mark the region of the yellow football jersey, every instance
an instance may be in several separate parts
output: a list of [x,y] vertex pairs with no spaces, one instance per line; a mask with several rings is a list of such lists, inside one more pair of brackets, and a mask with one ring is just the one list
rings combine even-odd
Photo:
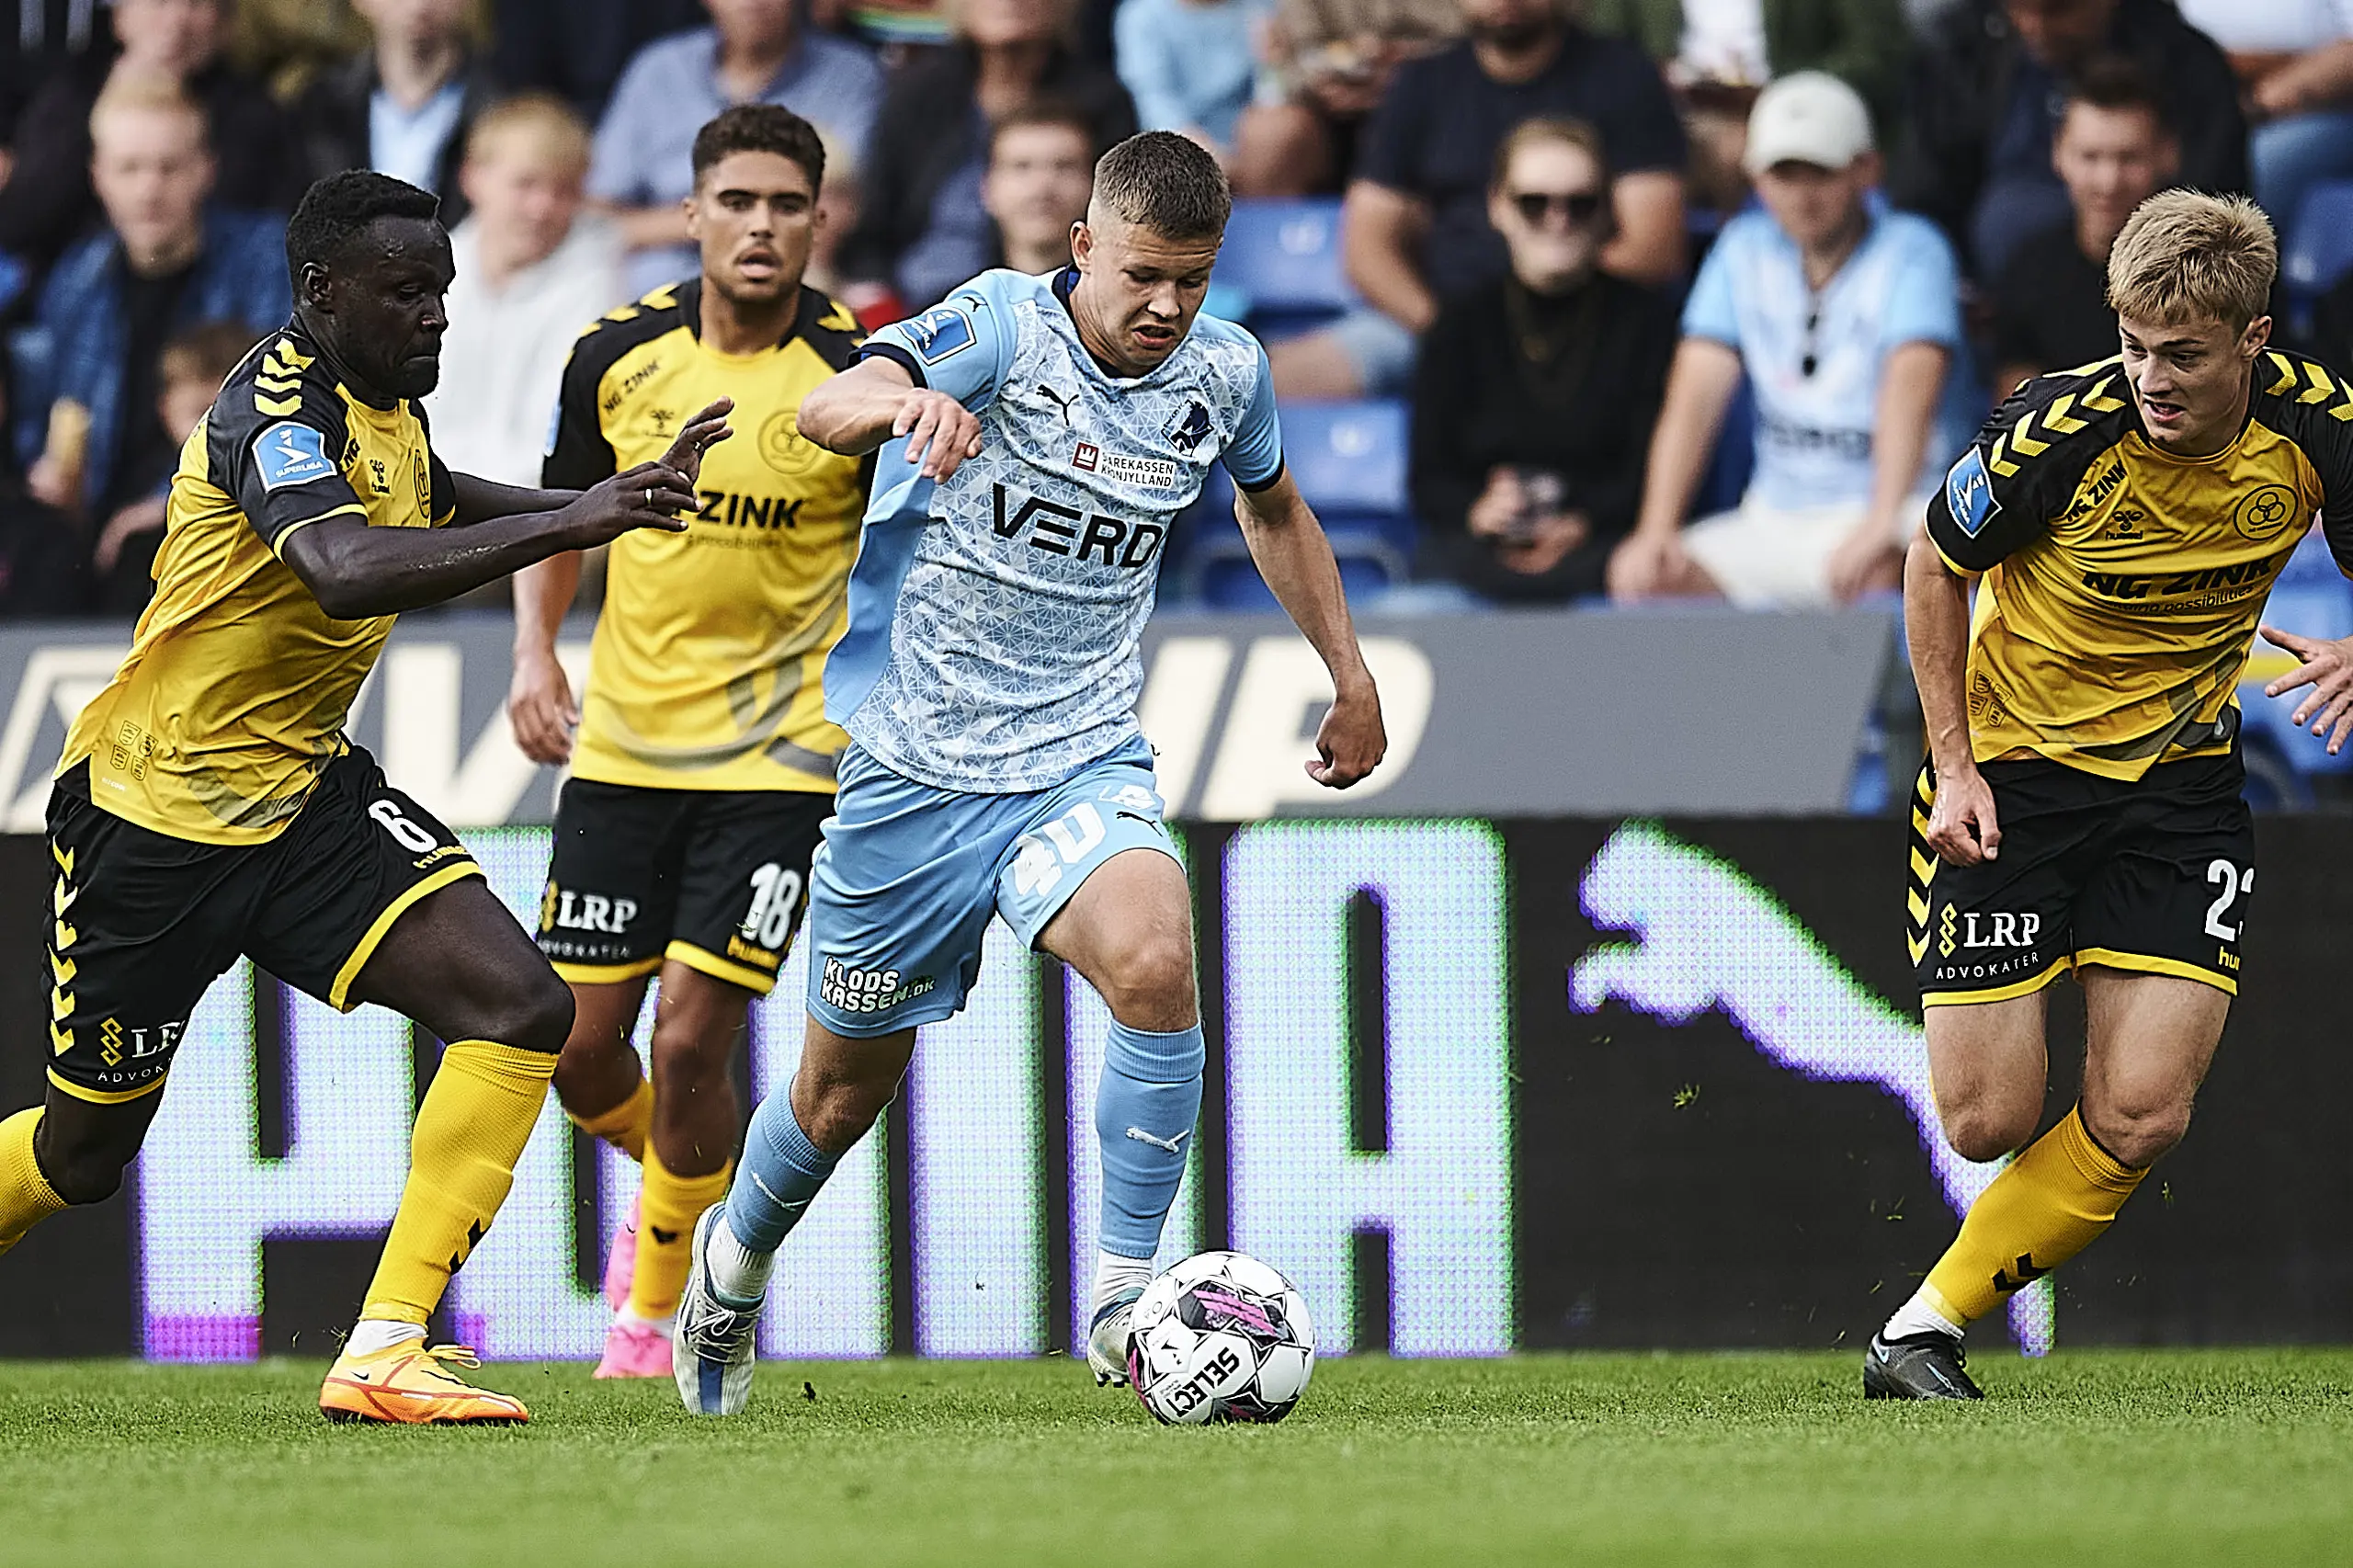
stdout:
[[1952,567],[1983,575],[1973,609],[1966,686],[1973,754],[1979,762],[2038,755],[2106,778],[2136,780],[2159,760],[2228,752],[2237,733],[2234,694],[2271,585],[2319,512],[2341,562],[2353,553],[2353,394],[2313,360],[2270,350],[2258,358],[2248,420],[2234,444],[2208,459],[2174,458],[2145,438],[2119,358],[2032,380],[1997,410],[1928,507],[1928,534]]
[[278,555],[289,535],[312,523],[348,514],[380,527],[428,527],[449,522],[456,507],[449,474],[430,452],[422,410],[408,401],[376,408],[344,387],[316,346],[291,324],[245,358],[185,445],[168,494],[166,533],[154,562],[155,594],[136,625],[133,646],[108,686],[85,708],[69,733],[60,774],[88,761],[91,799],[104,810],[158,833],[211,845],[256,844],[274,838],[301,807],[323,766],[346,751],[345,717],[392,626],[395,617],[333,619]]
[[845,735],[824,718],[821,670],[846,621],[847,588],[866,491],[866,460],[831,453],[799,437],[795,416],[805,393],[848,364],[860,334],[848,310],[805,288],[793,325],[777,346],[745,357],[722,354],[699,339],[699,280],[666,286],[608,314],[580,336],[567,367],[543,483],[580,489],[665,453],[683,420],[722,395],[733,398],[733,436],[707,452],[699,480],[699,508],[684,532],[633,531],[611,545],[606,595],[595,637],[573,767],[578,778],[616,784],[674,789],[830,790]]

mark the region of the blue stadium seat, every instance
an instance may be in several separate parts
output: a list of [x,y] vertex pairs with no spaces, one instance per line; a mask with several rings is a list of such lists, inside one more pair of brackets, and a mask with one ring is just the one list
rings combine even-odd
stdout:
[[2353,271],[2353,181],[2326,181],[2311,187],[2289,226],[2282,272],[2290,291],[2306,301],[2328,292],[2347,271]]
[[1216,279],[1245,300],[1247,321],[1261,333],[1303,330],[1354,307],[1358,298],[1345,278],[1340,251],[1340,203],[1336,198],[1290,200],[1244,200],[1235,202],[1217,266]]
[[1697,520],[1733,509],[1740,503],[1754,472],[1756,407],[1753,385],[1744,374],[1727,412],[1709,463],[1691,502],[1688,519]]
[[[1287,403],[1281,412],[1287,469],[1325,528],[1351,597],[1369,597],[1407,580],[1416,541],[1407,493],[1407,410],[1401,402]],[[1170,578],[1176,597],[1230,609],[1271,608],[1275,602],[1258,580],[1239,531],[1232,520],[1230,493],[1213,482],[1195,517],[1197,524]]]

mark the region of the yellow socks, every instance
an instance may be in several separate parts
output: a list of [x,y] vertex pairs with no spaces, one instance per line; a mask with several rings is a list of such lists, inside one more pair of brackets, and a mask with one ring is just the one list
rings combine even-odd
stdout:
[[675,1314],[689,1268],[692,1228],[704,1210],[725,1199],[732,1174],[732,1162],[710,1175],[688,1176],[672,1173],[664,1165],[653,1142],[645,1144],[637,1247],[627,1312],[657,1323]]
[[1957,1239],[1929,1274],[1919,1293],[1928,1305],[1957,1327],[1995,1312],[2015,1290],[2071,1258],[2104,1233],[2147,1172],[2120,1165],[2091,1138],[2077,1108],[2016,1158],[1981,1195],[1966,1217]]
[[582,1131],[623,1150],[631,1159],[643,1160],[653,1116],[654,1094],[650,1081],[642,1077],[632,1094],[613,1108],[591,1117],[573,1115],[569,1118]]
[[69,1206],[53,1192],[39,1167],[34,1155],[34,1137],[42,1115],[41,1108],[34,1106],[0,1121],[0,1255],[11,1249],[34,1224]]
[[448,1280],[483,1235],[512,1185],[514,1167],[539,1117],[555,1063],[555,1055],[485,1041],[450,1042],[416,1117],[412,1138],[412,1165],[394,1222],[361,1313],[362,1319],[424,1324],[441,1298]]

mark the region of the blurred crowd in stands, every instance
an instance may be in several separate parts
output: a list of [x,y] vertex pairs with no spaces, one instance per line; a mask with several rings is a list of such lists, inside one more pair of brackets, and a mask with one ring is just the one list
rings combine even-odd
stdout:
[[[1210,305],[1262,331],[1308,473],[1328,470],[1350,582],[1401,607],[1711,597],[1758,608],[1830,606],[1892,586],[1924,495],[1994,401],[2029,376],[2113,353],[2104,256],[2136,202],[2172,183],[2254,195],[2300,258],[2279,301],[2279,335],[2347,366],[2353,339],[2353,0],[0,0],[0,324],[8,333],[6,449],[0,456],[0,618],[135,613],[146,599],[169,473],[222,375],[290,311],[281,222],[308,181],[369,165],[438,192],[458,258],[441,385],[427,405],[438,446],[452,467],[530,483],[570,341],[597,313],[693,269],[680,209],[694,131],[730,102],[780,102],[821,128],[829,159],[813,276],[872,325],[924,307],[984,267],[1060,267],[1099,150],[1140,127],[1176,130],[1218,151],[1244,199]],[[1232,525],[1206,506],[1196,542],[1209,560]],[[1202,574],[1176,570],[1165,592],[1201,595]]]

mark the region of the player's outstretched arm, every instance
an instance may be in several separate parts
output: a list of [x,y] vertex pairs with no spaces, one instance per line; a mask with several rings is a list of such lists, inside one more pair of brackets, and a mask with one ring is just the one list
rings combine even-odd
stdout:
[[1969,621],[1968,580],[1952,570],[1929,538],[1915,537],[1906,554],[1904,586],[1906,633],[1936,778],[1936,794],[1925,838],[1944,861],[1961,867],[1997,858],[2001,835],[1991,790],[1977,768],[1967,729],[1965,675]]
[[1318,759],[1305,764],[1308,776],[1329,788],[1347,789],[1370,774],[1385,754],[1386,741],[1377,687],[1364,661],[1350,618],[1335,557],[1321,526],[1287,472],[1258,492],[1237,488],[1235,513],[1256,565],[1274,595],[1323,660],[1334,680],[1336,698],[1317,733]]
[[279,539],[279,554],[331,617],[347,620],[390,614],[439,603],[563,551],[593,548],[640,527],[679,532],[687,526],[676,514],[696,506],[693,483],[674,469],[650,462],[606,480],[557,510],[497,517],[466,528],[372,528],[357,516],[340,515],[296,528]]
[[906,461],[920,464],[921,476],[943,481],[982,448],[979,418],[948,393],[916,385],[906,368],[890,358],[870,358],[829,379],[804,397],[796,420],[800,434],[824,449],[846,456],[864,456],[894,437],[907,437]]

